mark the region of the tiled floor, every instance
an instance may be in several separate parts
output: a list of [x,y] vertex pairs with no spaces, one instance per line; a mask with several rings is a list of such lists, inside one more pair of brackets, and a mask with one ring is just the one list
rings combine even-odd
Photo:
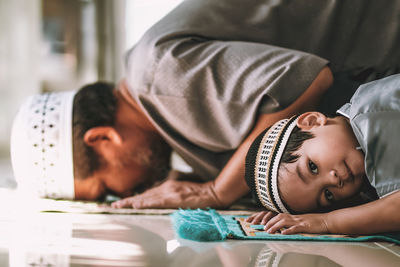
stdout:
[[[400,247],[389,243],[290,242],[234,241],[203,243],[179,239],[175,235],[168,215],[131,215],[109,214],[51,213],[38,212],[28,208],[30,204],[20,199],[14,191],[2,188],[0,194],[0,266],[30,267],[37,266],[170,266],[224,266],[228,267],[255,266],[353,266],[400,266]],[[9,175],[4,169],[2,178]]]

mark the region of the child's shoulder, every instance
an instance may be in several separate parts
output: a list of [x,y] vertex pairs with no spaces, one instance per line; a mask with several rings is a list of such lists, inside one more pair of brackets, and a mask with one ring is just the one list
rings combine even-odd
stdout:
[[352,98],[349,104],[346,105],[351,125],[357,139],[365,154],[365,166],[366,174],[370,182],[375,188],[380,197],[390,192],[400,188],[400,180],[397,166],[398,160],[395,155],[397,155],[400,148],[400,144],[396,133],[400,132],[400,73],[378,80],[360,86]]
[[360,114],[382,112],[388,112],[392,111],[396,112],[400,112],[400,74],[396,74],[382,79],[377,80],[361,85],[350,100],[351,110],[349,116],[353,117]]

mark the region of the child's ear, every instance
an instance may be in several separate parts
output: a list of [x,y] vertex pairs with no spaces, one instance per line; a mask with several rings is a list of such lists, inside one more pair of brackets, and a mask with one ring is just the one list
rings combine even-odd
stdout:
[[327,121],[327,117],[323,114],[319,112],[308,112],[301,114],[297,119],[297,125],[300,129],[305,130],[310,130],[311,128],[325,125]]

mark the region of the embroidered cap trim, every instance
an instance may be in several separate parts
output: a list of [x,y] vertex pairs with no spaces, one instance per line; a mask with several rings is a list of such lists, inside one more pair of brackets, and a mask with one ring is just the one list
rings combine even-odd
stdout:
[[18,113],[14,121],[11,137],[11,156],[14,173],[18,185],[18,189],[28,196],[51,198],[55,198],[74,199],[74,193],[73,159],[72,142],[72,124],[74,91],[69,91],[65,92],[55,92],[31,96],[22,104]]
[[269,210],[279,213],[289,213],[288,209],[285,206],[280,197],[278,189],[278,184],[277,180],[280,161],[291,133],[296,125],[297,116],[290,119],[281,120],[275,123],[265,134],[262,139],[257,152],[254,169],[255,188],[256,188],[258,198],[263,206]]

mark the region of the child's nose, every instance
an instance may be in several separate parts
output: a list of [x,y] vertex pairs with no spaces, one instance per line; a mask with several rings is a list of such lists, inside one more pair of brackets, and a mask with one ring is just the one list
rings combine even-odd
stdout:
[[335,170],[331,170],[329,173],[328,178],[331,184],[332,184],[339,187],[340,188],[344,187],[343,186],[343,181],[339,176]]

